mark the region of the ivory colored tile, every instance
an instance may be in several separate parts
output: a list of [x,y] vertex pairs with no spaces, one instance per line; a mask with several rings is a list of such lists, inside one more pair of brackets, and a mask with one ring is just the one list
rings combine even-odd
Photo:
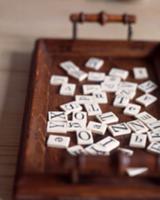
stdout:
[[133,104],[129,103],[126,107],[123,112],[125,115],[133,116],[137,115],[140,111],[141,110],[141,106],[136,104]]
[[148,151],[153,153],[160,154],[160,142],[152,142],[152,144],[151,142],[147,148]]
[[88,81],[99,82],[104,81],[105,75],[105,73],[101,72],[89,72],[88,75]]
[[116,68],[112,68],[109,73],[110,76],[114,76],[122,78],[123,80],[127,79],[128,75],[129,75],[129,71],[122,69]]
[[145,148],[147,140],[147,135],[145,134],[139,134],[133,133],[131,136],[130,141],[129,147],[130,145],[130,147],[141,148]]
[[129,99],[133,99],[134,98],[136,94],[135,90],[131,89],[128,89],[120,88],[116,91],[116,95],[119,96],[125,96],[129,98]]
[[95,143],[104,147],[106,152],[109,154],[111,154],[109,153],[120,146],[120,142],[114,138],[110,136],[108,136],[99,141]]
[[105,112],[107,113],[103,113],[96,116],[98,120],[102,123],[107,124],[115,123],[119,121],[119,118],[112,112]]
[[109,82],[102,82],[101,85],[101,90],[105,92],[116,92],[118,88],[118,84],[120,83],[111,81]]
[[120,77],[112,76],[106,75],[104,81],[105,82],[115,82],[113,83],[117,82],[115,83],[120,83],[121,79]]
[[73,112],[72,115],[72,120],[75,121],[80,122],[82,124],[86,125],[87,121],[87,113],[82,111],[78,111],[80,112]]
[[71,70],[73,71],[69,71],[68,74],[69,75],[74,78],[81,82],[82,81],[84,81],[88,76],[89,75],[85,72],[81,70]]
[[119,147],[118,150],[124,154],[128,156],[132,156],[134,153],[134,151],[130,149],[126,148],[123,148]]
[[128,125],[131,129],[133,131],[136,133],[144,133],[148,131],[148,127],[144,125],[144,123],[139,120],[134,120],[126,123],[128,124]]
[[48,121],[47,126],[47,132],[50,133],[66,133],[67,131],[67,126],[66,122],[60,121]]
[[149,80],[150,81],[147,81],[143,83],[141,83],[138,87],[140,90],[146,93],[148,93],[152,92],[158,88],[157,83],[156,85],[153,81]]
[[147,124],[148,127],[152,130],[160,130],[160,120],[157,120],[157,121],[150,123]]
[[67,114],[65,112],[61,111],[49,111],[48,114],[48,120],[51,121],[67,121]]
[[80,122],[76,121],[67,121],[67,132],[72,132],[82,129],[84,129],[86,125],[83,123],[79,121]]
[[152,104],[156,101],[157,101],[157,97],[154,96],[150,94],[145,94],[141,96],[137,98],[136,97],[136,102],[137,102],[146,107],[147,107]]
[[104,104],[108,103],[108,101],[107,94],[104,92],[95,92],[94,91],[93,96],[95,102],[100,104]]
[[101,88],[99,84],[85,84],[82,86],[83,92],[83,94],[86,95],[91,94],[98,91],[99,93],[101,90]]
[[129,167],[131,168],[127,168],[126,171],[129,176],[132,177],[140,175],[148,171],[148,168],[146,167]]
[[82,110],[82,106],[80,106],[80,104],[75,101],[70,101],[72,102],[69,102],[60,106],[60,108],[66,112],[68,114],[73,112],[77,112]]
[[129,104],[129,100],[131,100],[127,97],[129,96],[125,96],[117,95],[114,100],[113,105],[113,106],[122,108],[127,106]]
[[71,61],[66,61],[61,63],[60,62],[60,67],[68,73],[69,71],[73,71],[77,70],[78,72],[79,68],[79,67]]
[[138,86],[138,84],[134,82],[124,81],[122,81],[121,83],[120,81],[119,88],[126,90],[131,90],[136,91],[136,90]]
[[93,144],[94,140],[93,142],[93,136],[90,130],[84,129],[80,129],[82,130],[77,130],[76,134],[77,138],[77,143],[80,145],[88,145]]
[[73,96],[75,93],[76,88],[76,84],[69,83],[65,83],[64,85],[63,83],[60,89],[60,95],[71,96]]
[[84,105],[84,106],[88,114],[88,116],[94,116],[102,113],[100,106],[96,103],[87,103],[85,104]]
[[75,98],[76,102],[80,104],[84,104],[94,102],[94,100],[93,96],[89,95],[76,95]]
[[147,124],[157,121],[157,119],[153,116],[147,112],[145,111],[144,111],[140,113],[135,116],[136,118],[142,121],[146,124]]
[[49,137],[47,141],[47,145],[48,147],[57,148],[67,148],[69,145],[70,141],[70,137],[54,135],[49,135]]
[[90,129],[92,133],[101,134],[99,135],[104,135],[106,131],[107,127],[107,125],[100,123],[92,121],[89,121],[87,128],[89,131]]
[[152,142],[160,142],[160,130],[158,129],[159,130],[154,129],[156,130],[149,131],[147,132],[148,138],[149,141]]
[[73,156],[76,156],[81,154],[85,154],[86,153],[85,149],[81,146],[80,145],[77,145],[67,148],[67,152]]
[[143,67],[134,67],[133,70],[134,78],[137,79],[147,79],[149,77],[148,73],[147,68]]
[[60,85],[68,82],[68,77],[66,76],[56,75],[52,75],[50,79],[50,84],[53,85]]
[[114,137],[123,135],[130,134],[131,133],[131,129],[128,127],[127,123],[118,123],[120,124],[109,125],[108,128],[111,133]]
[[91,69],[98,70],[101,68],[104,63],[105,62],[101,59],[92,57],[93,58],[91,58],[87,61],[85,65],[86,67]]
[[99,155],[104,156],[109,156],[109,154],[104,146],[103,146],[95,143],[85,148],[86,154],[87,155],[91,155],[95,156]]

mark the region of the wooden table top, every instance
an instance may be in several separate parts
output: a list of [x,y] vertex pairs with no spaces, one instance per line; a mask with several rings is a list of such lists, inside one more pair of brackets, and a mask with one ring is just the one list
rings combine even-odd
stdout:
[[[126,12],[137,15],[138,21],[134,29],[135,30],[134,39],[153,40],[160,40],[160,19],[159,21],[160,14],[159,10],[160,6],[160,1],[156,0],[152,2],[148,0],[134,1],[117,1],[108,0],[104,1],[86,0],[62,0],[60,1],[56,0],[52,1],[48,0],[44,1],[19,1],[21,0],[11,1],[7,0],[5,1],[0,1],[0,97],[0,111],[1,115],[0,122],[1,127],[0,136],[0,199],[10,200],[16,163],[22,119],[24,107],[24,103],[26,92],[31,55],[35,39],[42,37],[54,37],[69,38],[71,35],[71,25],[68,19],[69,14],[76,11],[97,12],[103,10],[119,14]],[[113,25],[106,26],[102,29],[99,25],[87,25],[81,26],[80,36],[84,38],[90,37],[103,39],[106,38],[115,38],[124,39],[126,36],[126,29],[121,24],[116,27]],[[90,36],[90,31],[93,34]]]

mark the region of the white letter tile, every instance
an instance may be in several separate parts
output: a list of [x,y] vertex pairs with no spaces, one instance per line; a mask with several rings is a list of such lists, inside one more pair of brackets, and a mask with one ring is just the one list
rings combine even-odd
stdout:
[[88,116],[94,116],[102,113],[100,106],[96,103],[86,103],[88,104],[84,104],[86,110],[88,114]]
[[92,121],[89,121],[87,128],[89,131],[90,129],[92,133],[101,134],[99,135],[104,135],[106,131],[107,127],[107,125],[100,123]]
[[54,135],[49,135],[49,137],[47,141],[47,145],[48,147],[57,148],[67,148],[69,145],[70,141],[70,137]]
[[50,133],[66,133],[67,131],[67,126],[66,122],[61,121],[57,122],[59,121],[48,121],[47,126],[47,132]]
[[88,75],[88,81],[99,82],[103,81],[105,77],[105,73],[101,72],[89,72]]
[[136,103],[137,102],[146,107],[147,107],[152,104],[156,101],[157,101],[157,97],[154,96],[150,94],[145,94],[141,96],[136,99]]
[[153,153],[160,154],[160,142],[152,142],[147,148],[148,151]]
[[130,145],[130,147],[141,148],[145,148],[147,140],[147,135],[145,134],[139,134],[133,133],[131,136],[130,141],[129,147]]
[[50,80],[50,84],[53,85],[60,85],[68,82],[68,77],[67,76],[53,75],[52,75]]
[[144,123],[139,120],[134,120],[126,123],[128,124],[128,125],[131,129],[133,131],[136,133],[144,133],[148,131],[148,127],[143,124]]
[[76,86],[75,84],[67,83],[65,84],[63,84],[60,89],[60,95],[73,96],[75,94]]
[[68,114],[73,112],[77,112],[82,110],[82,106],[79,105],[76,101],[72,101],[72,102],[67,103],[60,106],[61,109],[63,110]]
[[148,77],[148,73],[146,68],[144,67],[135,67],[133,68],[134,78],[137,79],[147,79]]
[[129,103],[126,107],[123,112],[125,115],[133,116],[137,115],[140,111],[141,110],[141,106],[136,104],[133,104]]
[[135,116],[136,118],[142,121],[146,124],[152,123],[158,120],[153,116],[147,112],[145,111],[144,111],[140,113]]
[[85,65],[86,67],[91,69],[98,70],[101,68],[104,63],[105,62],[101,59],[97,58],[90,58]]
[[127,78],[129,74],[130,73],[126,70],[116,68],[112,68],[109,73],[110,76],[114,76],[122,78],[123,80],[127,79]]
[[115,123],[119,121],[119,118],[112,112],[105,112],[107,113],[103,113],[101,114],[96,116],[98,120],[102,123],[107,124]]
[[157,90],[158,85],[157,87],[157,83],[156,85],[153,81],[149,80],[150,81],[147,81],[143,83],[141,83],[138,87],[140,90],[146,93],[149,93],[155,90],[156,88]]
[[93,142],[93,136],[90,130],[84,129],[80,130],[79,129],[76,133],[77,137],[77,143],[80,145],[88,145],[93,144],[94,140]]
[[126,123],[118,123],[120,124],[109,125],[108,128],[110,132],[111,132],[114,137],[124,135],[132,133],[131,132],[131,130]]
[[107,94],[104,92],[94,92],[93,95],[94,101],[100,104],[104,104],[108,103],[108,101]]
[[68,153],[73,156],[76,156],[81,154],[85,154],[86,153],[83,147],[79,145],[77,145],[67,148]]
[[49,111],[48,114],[48,120],[51,121],[67,121],[67,116],[65,112],[61,111]]

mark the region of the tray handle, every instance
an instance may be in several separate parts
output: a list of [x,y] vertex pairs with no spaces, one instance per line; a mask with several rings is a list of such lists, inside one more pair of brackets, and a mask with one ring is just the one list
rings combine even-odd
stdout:
[[96,14],[87,14],[82,12],[80,13],[75,13],[70,15],[70,19],[73,24],[73,39],[77,39],[77,25],[78,23],[91,22],[91,23],[96,22],[102,25],[105,25],[107,23],[123,23],[124,25],[128,25],[128,31],[127,36],[128,40],[131,40],[133,34],[132,25],[132,24],[136,22],[136,17],[135,15],[123,14],[122,15],[108,14],[106,12],[102,11],[100,13]]

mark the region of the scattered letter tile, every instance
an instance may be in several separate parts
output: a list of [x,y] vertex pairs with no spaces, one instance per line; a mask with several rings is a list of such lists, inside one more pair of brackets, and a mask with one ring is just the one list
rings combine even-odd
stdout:
[[105,77],[105,73],[101,72],[89,72],[88,75],[88,81],[99,82],[103,81]]
[[79,112],[73,112],[72,116],[72,120],[75,121],[79,122],[85,125],[86,125],[87,121],[87,113],[85,112],[81,111]]
[[65,112],[61,111],[49,111],[48,114],[48,120],[51,121],[67,121],[67,116]]
[[108,128],[110,132],[111,132],[114,137],[124,135],[132,133],[131,132],[131,130],[126,123],[118,123],[120,124],[109,125]]
[[148,132],[147,131],[148,138],[150,142],[160,142],[160,130],[158,129],[157,131],[156,129]]
[[75,65],[72,61],[67,61],[60,63],[60,67],[68,73],[70,71],[78,70],[77,71],[79,70],[79,67]]
[[75,84],[67,83],[65,84],[63,84],[60,89],[60,95],[73,96],[75,94],[76,86]]
[[72,101],[72,102],[67,103],[60,106],[62,110],[63,110],[68,114],[73,112],[77,112],[82,110],[82,108],[76,101]]
[[50,80],[50,84],[53,85],[60,85],[68,82],[68,77],[67,76],[53,75],[52,75]]
[[79,145],[77,145],[67,148],[68,153],[72,155],[72,156],[76,156],[80,154],[85,154],[85,151],[83,147]]
[[115,107],[119,107],[122,108],[127,106],[129,102],[129,100],[128,96],[125,96],[117,95],[114,100],[113,104]]
[[148,77],[148,73],[146,68],[144,67],[135,67],[133,68],[134,78],[137,79],[147,79]]
[[128,125],[131,129],[133,131],[136,133],[144,133],[148,131],[148,127],[143,124],[144,123],[139,120],[134,120],[126,123],[128,124]]
[[87,95],[98,91],[99,93],[101,90],[101,89],[100,85],[96,84],[87,84],[82,86],[83,92],[83,94]]
[[49,135],[49,137],[47,141],[47,145],[48,147],[52,147],[55,148],[53,147],[58,148],[67,148],[69,145],[70,141],[70,137],[54,135]]
[[90,129],[92,133],[101,134],[99,135],[104,135],[106,131],[107,127],[107,125],[100,123],[92,121],[91,120],[88,124],[87,128],[89,131]]
[[69,71],[68,74],[72,77],[78,80],[78,81],[82,81],[86,79],[88,75],[87,73],[81,70],[72,70],[74,71]]
[[136,103],[137,102],[141,104],[146,107],[150,105],[156,101],[157,101],[157,97],[154,96],[150,94],[145,94],[141,96],[136,99]]
[[105,62],[101,59],[97,58],[90,58],[85,65],[87,67],[95,70],[99,70],[102,66],[104,63]]
[[146,124],[152,123],[158,120],[153,116],[147,112],[145,111],[144,111],[140,113],[135,116],[136,118],[142,121]]
[[94,92],[93,95],[93,97],[95,101],[96,102],[100,104],[104,104],[108,103],[107,94],[104,92]]
[[47,132],[50,133],[66,133],[67,131],[67,126],[66,122],[60,121],[48,121],[47,126]]
[[160,154],[160,142],[154,142],[150,143],[150,144],[147,148],[148,151],[151,152],[155,153]]
[[94,102],[94,100],[93,96],[89,95],[76,95],[75,98],[76,102],[80,104],[84,104]]
[[131,136],[130,141],[129,147],[130,145],[130,147],[141,148],[145,148],[147,139],[147,135],[145,134],[139,134],[133,133]]
[[157,121],[150,123],[147,124],[148,127],[152,130],[160,130],[160,120],[157,120]]
[[150,81],[147,81],[143,83],[141,83],[138,87],[140,90],[146,93],[149,93],[155,90],[156,88],[157,90],[158,85],[157,87],[157,83],[156,85],[153,81],[149,80]]
[[101,123],[108,124],[114,123],[119,121],[119,118],[112,112],[105,112],[107,113],[103,113],[101,114],[96,116],[97,118]]
[[140,111],[141,110],[141,106],[136,104],[130,104],[132,103],[128,104],[124,110],[123,114],[124,113],[126,115],[133,116],[137,115]]
[[129,73],[127,70],[120,69],[116,68],[112,68],[109,73],[110,76],[114,76],[122,78],[124,80],[128,77]]
[[100,106],[96,103],[88,103],[84,104],[86,110],[88,114],[88,116],[92,116],[97,115],[102,113]]
[[78,130],[76,133],[77,137],[77,143],[80,145],[86,145],[93,144],[93,136],[90,130],[84,129],[80,129],[82,130]]
[[75,121],[67,121],[67,132],[70,132],[77,131],[77,130],[85,128],[85,124],[81,122]]

